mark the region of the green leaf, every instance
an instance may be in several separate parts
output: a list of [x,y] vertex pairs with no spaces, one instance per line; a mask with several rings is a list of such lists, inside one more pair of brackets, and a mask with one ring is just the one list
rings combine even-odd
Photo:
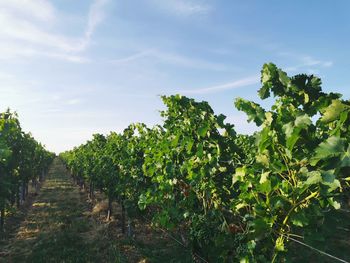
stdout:
[[335,179],[335,175],[334,172],[336,171],[332,170],[327,170],[329,171],[323,171],[322,174],[323,182],[328,183],[333,183]]
[[217,116],[217,122],[221,128],[222,127],[224,126],[224,121],[226,118],[226,116],[222,114],[221,114]]
[[295,123],[294,121],[296,127],[301,128],[303,129],[308,127],[312,122],[310,117],[306,114],[304,114],[299,116],[295,119]]
[[196,155],[198,158],[202,158],[203,156],[203,144],[201,143],[199,143],[197,148],[197,152]]
[[260,178],[260,182],[259,180],[260,185],[258,187],[259,191],[263,192],[263,193],[267,194],[271,192],[271,182],[268,178],[269,172],[266,172],[262,174]]
[[255,122],[257,126],[261,126],[265,119],[265,111],[260,105],[250,101],[245,100],[241,98],[237,98],[235,102],[235,106],[236,106],[238,110],[245,112],[248,116],[248,122],[254,121]]
[[341,186],[340,181],[336,179],[335,170],[328,170],[326,171],[322,171],[323,185],[329,186],[328,187],[327,192],[330,193],[339,188],[341,188]]
[[270,203],[271,207],[274,207],[272,208],[276,210],[280,209],[284,209],[282,208],[284,207],[287,202],[288,204],[288,199],[284,198],[286,197],[276,195],[272,197],[271,196]]
[[253,225],[254,231],[257,236],[265,234],[270,231],[270,227],[265,220],[261,219],[256,219],[253,221]]
[[262,184],[266,182],[267,180],[268,182],[268,177],[270,173],[271,172],[266,172],[261,175],[259,183]]
[[341,206],[339,202],[335,201],[333,203],[333,207],[337,210],[341,208]]
[[265,125],[269,126],[271,125],[273,120],[273,116],[272,112],[266,112],[265,115]]
[[346,152],[345,151],[341,157],[340,163],[340,167],[350,167],[350,143],[349,145]]
[[329,204],[335,208],[337,210],[341,208],[341,204],[333,199],[333,196],[332,198],[328,198],[328,200]]
[[264,86],[260,88],[258,92],[259,96],[261,99],[265,99],[269,97],[270,95],[270,90],[268,85],[264,85]]
[[186,150],[188,154],[191,153],[192,148],[194,143],[194,141],[190,139],[190,141],[189,139],[186,146]]
[[266,194],[270,193],[272,188],[271,189],[271,184],[270,180],[267,180],[267,181],[263,183],[258,186],[259,191],[261,191],[261,192]]
[[287,138],[287,139],[292,136],[294,129],[294,123],[292,122],[290,122],[284,125],[283,126],[282,128]]
[[258,146],[260,152],[264,152],[268,147],[270,144],[271,146],[271,140],[270,131],[269,127],[264,127],[256,136],[256,142]]
[[249,263],[250,262],[248,257],[243,257],[245,258],[241,258],[239,262],[240,263]]
[[209,129],[209,127],[206,123],[205,125],[200,126],[197,131],[198,133],[201,137],[205,137]]
[[140,210],[144,210],[147,206],[147,204],[148,204],[146,195],[142,194],[141,194],[138,201],[138,205],[140,209]]
[[180,137],[179,133],[178,135],[175,135],[171,142],[172,147],[176,147],[178,143]]
[[316,171],[310,171],[312,172],[308,172],[307,175],[308,177],[304,184],[307,185],[311,185],[316,184],[322,182],[322,177],[320,172]]
[[233,185],[238,181],[242,181],[246,174],[246,167],[238,167],[237,169],[236,167],[236,171],[235,173],[232,177],[232,185]]
[[273,80],[273,79],[277,74],[277,67],[272,63],[266,63],[265,65],[264,63],[261,73],[261,81],[263,85],[267,84],[269,81]]
[[350,107],[344,104],[339,100],[332,100],[332,103],[324,110],[323,115],[321,119],[322,122],[328,123],[337,119],[342,112]]
[[291,216],[291,221],[293,225],[301,227],[307,226],[309,222],[308,221],[307,217],[306,217],[304,212],[300,211],[296,213]]
[[144,170],[146,170],[146,174],[150,176],[153,176],[155,172],[156,168],[153,164],[149,166]]
[[263,164],[264,166],[268,167],[270,163],[269,160],[268,156],[265,154],[258,154],[256,157],[256,161],[259,163]]
[[288,87],[290,84],[290,79],[287,75],[286,73],[279,69],[278,68],[279,80],[284,86]]
[[328,187],[328,192],[330,193],[337,189],[340,189],[341,187],[340,181],[336,179],[333,181],[333,182],[328,184],[329,188]]
[[288,123],[283,126],[284,133],[286,134],[286,139],[287,149],[292,150],[294,146],[300,137],[299,133],[300,135],[301,130],[307,128],[312,122],[310,118],[307,114],[304,114],[299,116],[293,121]]
[[314,166],[321,160],[334,157],[341,155],[344,151],[344,149],[345,139],[334,136],[328,138],[325,142],[323,142],[316,148],[315,153],[316,153],[314,157],[312,157],[310,163]]

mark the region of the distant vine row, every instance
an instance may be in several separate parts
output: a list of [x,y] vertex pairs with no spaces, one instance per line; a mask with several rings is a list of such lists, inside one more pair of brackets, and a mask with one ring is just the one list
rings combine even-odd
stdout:
[[6,112],[0,113],[0,237],[3,230],[6,216],[6,215],[15,206],[19,207],[25,200],[28,194],[28,185],[30,180],[36,188],[39,180],[42,180],[47,171],[50,164],[54,157],[54,154],[46,150],[43,145],[39,143],[32,137],[30,133],[26,133],[22,130],[17,114],[7,110]]

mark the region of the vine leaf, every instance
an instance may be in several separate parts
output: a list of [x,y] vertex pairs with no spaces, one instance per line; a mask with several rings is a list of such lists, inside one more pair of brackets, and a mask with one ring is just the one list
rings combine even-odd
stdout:
[[344,104],[339,100],[332,100],[332,103],[324,110],[323,115],[321,119],[322,122],[327,123],[331,122],[337,119],[341,113],[350,107]]
[[344,149],[345,139],[337,137],[338,136],[333,136],[328,138],[325,142],[323,142],[316,148],[315,153],[316,153],[314,157],[312,157],[310,161],[311,165],[315,166],[319,161],[330,158],[340,156],[343,152],[344,154]]
[[255,122],[257,126],[261,126],[265,119],[265,111],[260,105],[250,101],[245,100],[241,98],[237,98],[235,102],[235,106],[236,106],[238,110],[245,112],[248,116],[248,122],[254,121]]
[[322,182],[322,177],[320,172],[316,171],[311,171],[313,172],[308,172],[307,175],[308,177],[305,183],[305,185],[311,185],[316,184]]

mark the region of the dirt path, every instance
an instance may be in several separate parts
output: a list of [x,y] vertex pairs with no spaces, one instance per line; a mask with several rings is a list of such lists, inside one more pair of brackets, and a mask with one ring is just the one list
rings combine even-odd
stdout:
[[57,158],[53,164],[39,194],[33,204],[15,236],[10,240],[6,246],[0,247],[0,253],[5,256],[0,258],[0,262],[34,262],[36,263],[45,262],[125,262],[118,250],[116,244],[106,239],[104,229],[97,224],[89,216],[89,211],[83,195],[76,186],[73,185],[62,164]]

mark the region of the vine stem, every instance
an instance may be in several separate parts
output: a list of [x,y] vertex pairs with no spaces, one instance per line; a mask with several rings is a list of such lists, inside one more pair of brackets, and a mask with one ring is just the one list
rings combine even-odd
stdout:
[[283,223],[283,225],[287,225],[286,224],[288,220],[290,215],[294,210],[296,208],[303,203],[313,198],[314,197],[315,197],[319,194],[318,192],[314,192],[312,193],[308,196],[302,200],[300,201],[296,204],[288,211],[287,215],[284,220]]

